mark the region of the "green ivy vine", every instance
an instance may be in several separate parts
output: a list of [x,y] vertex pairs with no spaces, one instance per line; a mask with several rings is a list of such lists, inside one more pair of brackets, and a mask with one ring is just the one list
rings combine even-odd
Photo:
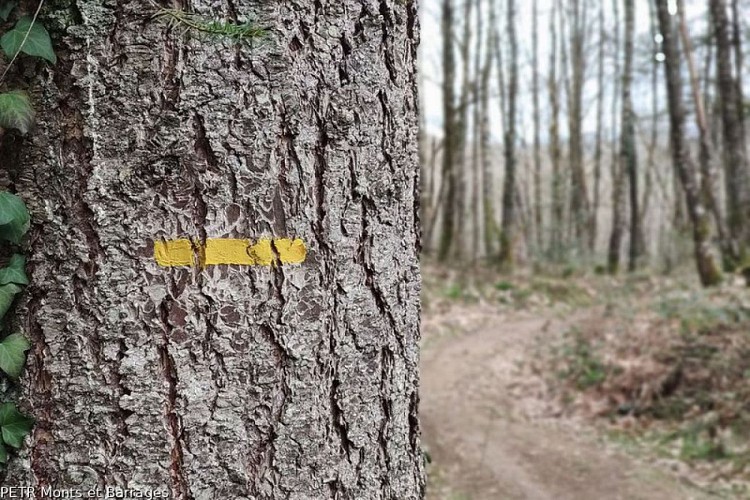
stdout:
[[[0,271],[0,371],[5,379],[15,385],[22,373],[26,360],[26,353],[30,348],[30,342],[20,333],[12,331],[6,317],[18,295],[29,282],[25,269],[25,257],[19,252],[22,240],[30,225],[30,215],[22,199],[14,194],[0,191],[0,249],[3,255],[11,255]],[[14,15],[18,10],[18,0],[0,0],[0,26],[7,28],[0,39],[0,47],[6,59],[3,71],[0,75],[0,132],[13,129],[22,134],[28,134],[34,120],[34,111],[28,95],[20,90],[7,88],[5,77],[20,55],[39,58],[53,64],[57,61],[48,32],[38,19],[44,0],[40,1],[33,15]],[[7,464],[10,449],[21,448],[25,436],[29,434],[34,423],[33,419],[21,413],[12,401],[0,402],[0,464]]]

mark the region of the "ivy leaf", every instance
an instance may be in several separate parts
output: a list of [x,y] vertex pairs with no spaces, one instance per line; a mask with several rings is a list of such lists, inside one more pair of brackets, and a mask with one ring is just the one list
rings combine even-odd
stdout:
[[0,286],[0,318],[4,317],[7,312],[10,308],[17,293],[21,292],[22,289],[18,286],[14,284],[10,283],[5,285]]
[[25,363],[26,357],[25,353],[31,346],[27,339],[22,335],[17,333],[7,336],[0,344],[0,369],[13,379],[17,379],[21,374]]
[[0,285],[5,285],[9,283],[13,283],[19,285],[28,285],[29,281],[25,271],[25,256],[18,254],[14,254],[5,268],[0,269]]
[[28,97],[24,92],[18,91],[11,92],[0,94],[0,127],[9,129],[14,128],[18,130],[23,134],[27,134],[34,119],[34,111]]
[[24,437],[29,434],[33,425],[34,421],[30,418],[23,415],[19,412],[13,403],[5,403],[0,406],[0,428],[2,436],[2,440],[7,444],[15,448],[21,448]]
[[15,8],[18,4],[17,0],[5,0],[0,2],[0,17],[3,21],[7,21],[10,14]]
[[0,440],[0,464],[6,464],[7,462],[7,451],[3,443]]
[[8,192],[0,192],[0,225],[4,225],[12,222],[16,220],[21,219],[27,215],[27,211],[24,202],[18,196]]
[[30,217],[27,209],[23,201],[16,195],[6,192],[0,192],[0,239],[6,240],[16,244],[19,244],[23,236],[28,230],[30,223]]
[[0,38],[0,45],[7,56],[10,58],[14,57],[19,51],[29,55],[42,58],[54,64],[56,63],[57,58],[54,52],[49,34],[45,28],[37,21],[35,23],[31,17],[25,16],[18,21],[13,29]]

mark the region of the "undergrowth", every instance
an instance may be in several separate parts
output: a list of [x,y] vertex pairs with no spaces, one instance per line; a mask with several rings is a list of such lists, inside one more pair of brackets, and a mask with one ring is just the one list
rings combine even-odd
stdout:
[[595,318],[566,335],[560,345],[550,350],[546,362],[551,364],[557,377],[548,379],[567,411],[599,419],[626,435],[649,442],[665,456],[685,462],[705,476],[707,485],[719,479],[729,482],[735,490],[750,494],[750,345],[750,298],[745,289],[727,287],[708,291],[692,291],[678,288],[659,290],[636,301],[635,313],[613,306],[606,311],[606,316]]

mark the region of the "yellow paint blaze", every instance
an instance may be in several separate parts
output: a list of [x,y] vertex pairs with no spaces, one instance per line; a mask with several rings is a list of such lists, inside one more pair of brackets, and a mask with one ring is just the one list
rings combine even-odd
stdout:
[[204,265],[255,265],[255,260],[248,254],[248,248],[251,241],[243,239],[210,239],[206,241]]
[[255,244],[249,247],[248,252],[249,255],[257,265],[270,266],[274,263],[275,257],[270,239],[262,239]]
[[305,243],[300,239],[262,239],[253,244],[249,239],[230,239],[208,239],[205,245],[194,244],[189,240],[185,239],[155,242],[154,251],[155,258],[158,264],[165,267],[186,266],[192,266],[196,264],[196,259],[202,266],[219,265],[258,265],[269,266],[276,265],[279,261],[283,264],[299,264],[305,262],[307,251]]
[[306,258],[307,249],[304,243],[301,239],[289,240],[291,239],[277,239],[273,241],[282,264],[298,264],[304,262]]
[[194,250],[191,241],[186,239],[180,239],[169,241],[156,241],[154,245],[154,252],[155,258],[158,264],[165,267],[194,266]]

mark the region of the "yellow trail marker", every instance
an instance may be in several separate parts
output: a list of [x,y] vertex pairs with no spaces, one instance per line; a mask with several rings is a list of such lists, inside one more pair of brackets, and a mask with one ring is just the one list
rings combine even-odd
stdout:
[[278,238],[280,239],[262,239],[253,244],[249,239],[208,239],[204,245],[185,239],[166,241],[156,241],[154,247],[154,257],[159,265],[165,267],[192,266],[199,262],[202,266],[215,265],[256,265],[271,266],[280,262],[284,264],[299,264],[305,261],[307,251],[305,243],[300,239]]
[[274,245],[282,263],[295,264],[304,262],[306,258],[307,250],[304,242],[300,239],[291,240],[289,239],[278,239],[274,241]]
[[158,264],[165,267],[186,266],[190,266],[194,265],[194,250],[191,241],[186,239],[169,241],[156,241],[154,247],[155,258]]
[[254,265],[255,261],[248,253],[248,248],[250,244],[250,240],[232,239],[210,239],[206,241],[204,265],[219,265],[223,264],[232,265]]

